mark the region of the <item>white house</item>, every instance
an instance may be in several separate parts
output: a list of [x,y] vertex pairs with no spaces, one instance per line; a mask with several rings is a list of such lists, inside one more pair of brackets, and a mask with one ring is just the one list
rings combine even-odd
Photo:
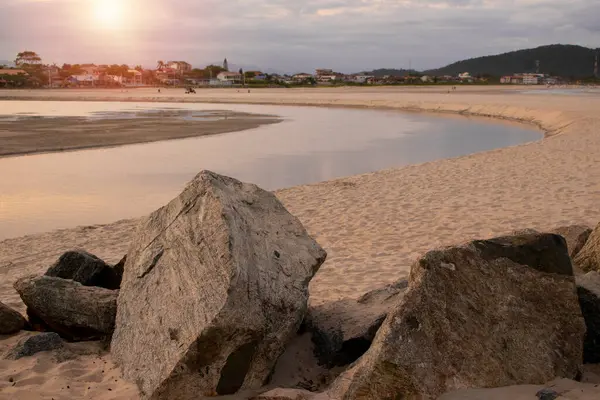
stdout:
[[221,72],[217,75],[217,79],[223,84],[232,84],[241,83],[242,79],[242,75],[240,74],[241,73],[224,71],[225,72]]
[[427,83],[435,81],[434,80],[431,76],[425,75],[420,78],[423,83]]
[[523,84],[528,85],[535,85],[543,83],[544,74],[531,74],[527,73],[522,75],[523,79]]
[[370,80],[374,78],[374,76],[370,75],[354,75],[353,77],[353,81],[357,83],[366,83]]

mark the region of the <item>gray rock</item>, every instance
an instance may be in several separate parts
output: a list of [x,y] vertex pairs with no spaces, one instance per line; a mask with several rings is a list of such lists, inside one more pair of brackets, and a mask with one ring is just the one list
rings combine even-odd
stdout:
[[309,282],[326,258],[326,253],[306,232],[301,223],[286,210],[273,193],[208,171],[202,171],[177,198],[142,221],[129,249],[118,304],[116,327],[111,346],[113,357],[121,367],[125,378],[138,384],[143,398],[162,399],[194,399],[203,395],[232,394],[241,389],[259,389],[268,378],[274,365],[287,343],[296,333],[306,313]]
[[28,357],[40,352],[56,350],[62,348],[64,344],[62,339],[57,333],[51,332],[46,332],[42,333],[39,333],[21,340],[18,343],[13,349],[11,349],[5,359],[17,360],[23,357]]
[[28,309],[28,316],[37,322],[42,321],[47,329],[58,333],[64,338],[74,341],[98,339],[111,334],[113,330],[116,312],[116,302],[118,291],[95,287],[85,286],[75,281],[46,276],[32,276],[19,279],[14,285]]
[[333,383],[330,394],[335,399],[386,399],[409,398],[433,399],[450,390],[485,387],[497,387],[550,381],[557,376],[571,378],[577,376],[582,359],[585,324],[580,310],[566,244],[561,236],[550,234],[532,234],[481,241],[430,251],[412,266],[408,289],[402,300],[388,315],[368,351]]
[[536,397],[540,400],[554,400],[556,399],[561,395],[555,391],[555,390],[547,388],[545,388],[540,390],[536,393]]
[[583,359],[584,363],[588,363],[593,364],[600,363],[600,273],[593,271],[581,276],[576,277],[577,289],[581,311],[586,323],[586,332],[584,342],[584,348]]
[[587,226],[581,225],[571,225],[569,226],[563,226],[555,229],[550,232],[563,236],[566,240],[569,253],[570,257],[574,258],[584,246],[593,230]]
[[274,389],[260,395],[252,398],[252,400],[328,400],[329,397],[316,393],[300,389],[278,388],[279,389]]
[[75,250],[64,253],[53,266],[48,269],[45,275],[65,279],[71,279],[86,286],[96,286],[114,290],[119,288],[122,277],[122,271],[119,275],[119,270],[112,267],[94,255],[82,250]]
[[12,334],[17,332],[25,328],[27,324],[27,322],[23,316],[18,312],[9,307],[1,302],[0,303],[0,335]]
[[573,261],[576,266],[584,272],[595,271],[600,271],[600,224],[598,224],[589,237],[585,244],[575,257]]
[[347,365],[355,361],[367,351],[377,331],[383,322],[388,312],[400,299],[408,286],[408,282],[405,278],[395,283],[367,293],[357,300],[341,300],[310,307],[306,319],[306,328],[312,335],[316,356],[320,364],[329,368]]

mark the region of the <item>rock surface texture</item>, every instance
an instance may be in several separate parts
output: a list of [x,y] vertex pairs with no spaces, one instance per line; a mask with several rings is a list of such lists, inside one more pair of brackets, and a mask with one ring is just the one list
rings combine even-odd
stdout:
[[43,322],[47,329],[58,333],[64,338],[74,341],[96,339],[108,336],[113,332],[116,313],[116,302],[118,291],[95,287],[85,286],[75,281],[46,276],[33,276],[20,279],[13,285],[27,307],[27,312],[31,320]]
[[473,242],[462,246],[445,248],[428,252],[412,266],[408,289],[400,303],[388,315],[367,353],[335,381],[329,395],[337,399],[433,399],[448,391],[465,388],[481,388],[546,382],[557,376],[575,378],[582,360],[582,348],[585,326],[579,307],[570,259],[565,241],[561,236],[550,234],[528,234]]
[[586,331],[584,343],[584,363],[600,363],[600,273],[595,270],[584,275],[576,277],[577,289],[581,309],[586,325]]
[[64,253],[53,266],[49,268],[45,275],[47,276],[73,280],[87,286],[96,286],[114,290],[119,288],[122,277],[122,271],[112,267],[94,255],[82,250],[75,250]]
[[162,399],[195,399],[205,395],[232,394],[241,389],[259,388],[267,380],[276,361],[287,343],[296,333],[306,313],[309,282],[326,258],[326,253],[307,233],[299,221],[289,213],[274,195],[255,186],[204,170],[194,178],[177,198],[142,221],[129,249],[118,304],[116,327],[111,346],[113,357],[121,367],[125,378],[137,383],[143,398]]
[[27,323],[24,317],[18,312],[9,307],[1,302],[0,303],[0,335],[12,334],[24,329]]
[[566,241],[570,257],[573,258],[577,255],[584,246],[593,230],[587,226],[581,225],[571,225],[569,226],[563,226],[555,229],[550,232],[556,234],[560,235],[564,237]]
[[353,362],[368,350],[375,335],[386,317],[388,312],[401,298],[408,286],[408,282],[405,278],[395,283],[367,293],[357,300],[347,299],[332,302],[310,307],[306,319],[306,327],[311,333],[316,355],[320,364],[330,368],[337,366],[347,365]]
[[11,349],[5,359],[17,360],[23,357],[28,357],[40,352],[53,350],[61,348],[65,345],[59,334],[52,332],[37,333],[33,336],[22,339],[13,349]]
[[591,234],[583,247],[575,257],[574,260],[574,264],[580,269],[585,272],[594,271],[600,271],[600,224],[598,224]]

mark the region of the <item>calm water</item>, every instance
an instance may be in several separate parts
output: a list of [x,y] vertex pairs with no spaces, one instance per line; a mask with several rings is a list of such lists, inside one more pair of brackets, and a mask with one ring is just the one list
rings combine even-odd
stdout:
[[170,107],[198,110],[228,110],[281,115],[286,121],[251,130],[208,137],[159,142],[111,148],[4,158],[0,158],[0,239],[73,226],[111,222],[119,219],[142,216],[164,204],[179,193],[185,184],[202,169],[208,169],[259,185],[266,189],[275,189],[394,167],[452,157],[538,140],[541,133],[514,125],[493,123],[487,120],[370,110],[238,105],[74,102],[0,102],[0,114],[35,113],[52,116],[65,115],[96,115],[100,112],[166,108]]

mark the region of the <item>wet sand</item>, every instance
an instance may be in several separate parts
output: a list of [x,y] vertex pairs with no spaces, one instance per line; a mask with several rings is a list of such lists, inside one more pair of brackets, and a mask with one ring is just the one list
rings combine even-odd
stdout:
[[[460,87],[457,93],[447,94],[438,88],[423,90],[388,88],[344,88],[340,89],[254,90],[250,93],[238,93],[232,90],[199,90],[194,100],[209,102],[365,107],[478,115],[533,124],[543,129],[548,137],[536,142],[445,160],[387,170],[277,191],[276,195],[328,252],[328,259],[310,285],[311,301],[317,302],[356,297],[369,290],[394,281],[408,274],[411,262],[421,253],[433,247],[504,234],[523,228],[546,230],[562,225],[581,223],[594,227],[600,219],[600,96],[520,94],[517,89],[468,89]],[[22,275],[43,272],[63,251],[78,247],[84,248],[109,262],[117,262],[126,251],[137,221],[125,220],[106,225],[74,228],[0,241],[0,300],[22,312],[25,308],[11,284]],[[71,381],[84,388],[101,386],[105,381],[94,375],[94,358],[81,359],[76,370],[54,364],[42,357],[24,362],[2,362],[0,368],[25,378],[13,387],[2,384],[0,398],[41,399],[52,395],[56,400],[70,398],[64,388]],[[53,99],[147,101],[190,101],[179,92],[164,90],[158,99],[155,92],[141,90],[122,93],[71,91],[0,91],[0,97],[44,99],[51,93]],[[486,394],[453,394],[447,399],[517,398],[534,399],[535,387],[496,389]],[[115,378],[120,392],[107,392],[98,399],[131,399],[131,384]],[[597,388],[584,386],[564,398],[597,398]],[[42,372],[27,375],[28,367]],[[111,366],[110,355],[102,357]]]
[[18,116],[18,118],[8,118],[0,116],[0,157],[37,153],[105,147],[209,135],[252,129],[265,124],[277,123],[282,120],[275,116],[225,111],[214,111],[206,118],[189,116],[190,111],[182,110],[165,110],[151,114],[139,113],[122,113],[118,117],[108,114],[102,118],[72,117],[61,117],[43,118],[35,116]]

